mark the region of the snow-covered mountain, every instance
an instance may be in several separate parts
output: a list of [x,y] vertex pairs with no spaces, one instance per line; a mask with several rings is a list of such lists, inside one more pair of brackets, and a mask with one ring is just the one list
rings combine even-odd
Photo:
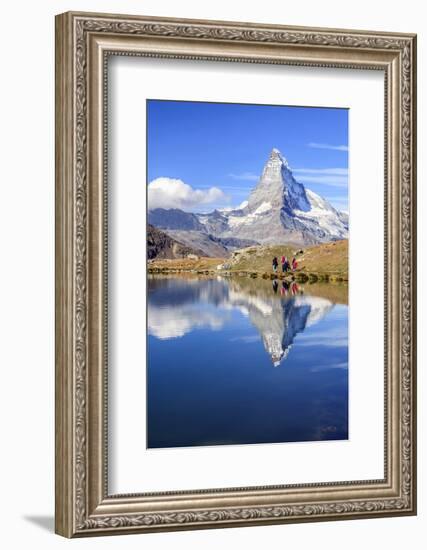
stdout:
[[[304,186],[295,179],[288,163],[278,149],[273,149],[256,186],[250,193],[247,203],[243,203],[240,208],[233,210],[217,210],[208,214],[191,214],[176,210],[155,209],[149,211],[149,223],[165,230],[197,230],[217,238],[248,239],[263,244],[284,244],[307,245],[348,238],[348,215],[335,209],[329,202]],[[182,233],[179,240],[183,242]]]

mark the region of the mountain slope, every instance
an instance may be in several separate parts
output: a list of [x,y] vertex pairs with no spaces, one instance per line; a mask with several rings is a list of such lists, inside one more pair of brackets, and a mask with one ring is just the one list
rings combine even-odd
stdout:
[[148,214],[148,223],[161,229],[182,230],[196,230],[203,231],[204,229],[203,225],[199,222],[197,215],[183,211],[179,209],[171,209],[157,208],[155,209],[149,209]]
[[203,255],[202,251],[188,246],[172,238],[162,231],[148,224],[147,231],[147,257],[149,260],[154,259],[168,259],[185,258],[190,254]]
[[204,232],[192,230],[176,230],[168,229],[167,233],[170,237],[182,243],[190,248],[199,250],[201,255],[209,257],[224,258],[229,256],[230,252],[227,247],[222,244],[220,239],[217,238],[210,234]]

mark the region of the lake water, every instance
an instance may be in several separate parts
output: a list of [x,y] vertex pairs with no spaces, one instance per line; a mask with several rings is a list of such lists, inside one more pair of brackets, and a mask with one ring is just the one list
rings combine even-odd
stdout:
[[187,277],[149,277],[148,287],[147,447],[153,448],[330,440],[348,439],[348,320],[347,287],[343,285],[283,285],[281,281],[237,278],[200,279]]

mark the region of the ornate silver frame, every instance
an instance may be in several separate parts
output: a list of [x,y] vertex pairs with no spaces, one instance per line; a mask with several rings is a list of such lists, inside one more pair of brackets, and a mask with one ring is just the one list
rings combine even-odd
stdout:
[[[187,529],[403,515],[416,514],[416,320],[416,202],[415,187],[416,165],[416,35],[289,27],[229,22],[186,20],[84,13],[66,13],[56,17],[56,513],[56,532],[67,537]],[[253,63],[294,64],[303,66],[361,68],[385,71],[386,252],[386,374],[385,477],[380,480],[270,487],[257,487],[125,495],[108,495],[106,475],[106,296],[105,277],[106,131],[106,59],[108,55],[133,55]]]

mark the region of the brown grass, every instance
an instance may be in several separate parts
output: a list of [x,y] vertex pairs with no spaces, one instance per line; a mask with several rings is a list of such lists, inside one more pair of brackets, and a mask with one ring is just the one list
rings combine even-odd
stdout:
[[151,272],[176,270],[177,271],[182,271],[215,270],[218,265],[224,263],[225,259],[221,258],[202,257],[198,259],[181,258],[183,259],[173,259],[153,260],[148,263],[148,271]]

